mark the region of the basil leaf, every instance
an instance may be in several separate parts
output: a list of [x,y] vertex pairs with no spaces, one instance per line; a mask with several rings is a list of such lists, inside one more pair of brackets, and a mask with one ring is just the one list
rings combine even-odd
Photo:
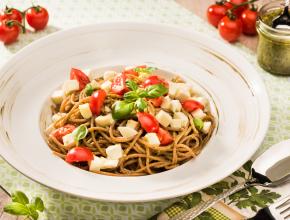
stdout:
[[204,122],[199,118],[194,118],[193,120],[194,124],[197,129],[198,130],[202,130],[203,126],[204,126]]
[[137,89],[136,92],[138,96],[138,97],[143,98],[147,96],[147,92],[143,89]]
[[39,216],[39,215],[34,204],[28,204],[27,206],[29,210],[29,216],[32,217],[33,220],[37,220]]
[[91,84],[87,84],[85,88],[85,91],[86,95],[90,96],[93,92],[94,90]]
[[135,103],[136,108],[137,107],[139,111],[143,112],[147,107],[147,102],[142,98],[138,98],[136,102]]
[[130,117],[131,115],[131,113],[134,109],[134,104],[133,102],[129,103],[125,101],[118,101],[113,105],[112,110],[112,117],[116,120],[124,119]]
[[44,210],[44,204],[41,198],[37,197],[36,197],[34,201],[34,203],[35,209],[41,212],[45,211]]
[[72,133],[74,137],[74,139],[76,142],[80,141],[80,140],[85,138],[88,132],[88,130],[86,126],[85,125],[81,125],[75,129]]
[[138,89],[138,84],[132,80],[127,80],[126,83],[127,87],[134,91]]
[[146,88],[146,90],[145,90],[147,93],[146,97],[149,98],[155,98],[165,95],[167,92],[168,94],[168,87],[167,89],[164,85],[160,84],[154,84],[156,85],[152,85]]
[[137,93],[135,92],[137,91],[132,91],[125,93],[123,97],[126,102],[132,102],[136,101],[139,97]]
[[14,202],[7,204],[4,208],[4,212],[14,215],[18,215],[16,216],[23,215],[29,215],[30,213],[30,212],[29,208],[25,205],[18,202]]
[[13,202],[21,203],[21,204],[25,205],[29,203],[29,201],[28,197],[25,195],[26,194],[20,191],[14,191],[16,192],[12,193],[11,197]]
[[149,67],[143,68],[137,67],[133,69],[135,70],[134,71],[139,73],[142,72],[147,73],[151,73],[156,70],[158,69],[154,67]]

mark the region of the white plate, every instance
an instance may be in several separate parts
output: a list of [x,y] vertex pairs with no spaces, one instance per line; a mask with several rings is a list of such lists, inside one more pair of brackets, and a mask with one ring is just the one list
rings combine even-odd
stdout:
[[[264,85],[253,68],[246,59],[225,44],[196,32],[175,27],[154,24],[126,23],[110,23],[85,26],[58,32],[33,43],[16,54],[0,71],[0,154],[15,168],[32,179],[52,188],[75,195],[93,199],[127,202],[156,200],[176,197],[202,189],[226,177],[243,165],[254,153],[262,142],[268,126],[270,109],[268,98]],[[180,74],[189,81],[199,83],[212,99],[218,111],[218,129],[208,144],[199,156],[183,165],[169,171],[153,175],[138,177],[114,177],[99,175],[75,168],[53,155],[41,136],[39,119],[42,107],[49,94],[67,78],[71,67],[103,67],[124,64],[130,65],[144,63]]]

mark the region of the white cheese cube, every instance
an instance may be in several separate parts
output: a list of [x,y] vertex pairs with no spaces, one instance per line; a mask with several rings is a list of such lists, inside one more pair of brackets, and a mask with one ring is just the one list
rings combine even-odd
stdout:
[[175,129],[181,129],[182,127],[182,120],[180,119],[173,119],[170,124],[171,127]]
[[200,95],[200,90],[196,87],[198,86],[191,85],[189,90],[191,95],[191,96],[195,96]]
[[209,121],[205,121],[203,125],[202,132],[206,134],[208,133],[211,127],[211,122]]
[[95,121],[97,125],[104,127],[112,125],[114,123],[114,119],[112,118],[112,114],[108,114],[104,116],[99,116],[95,118]]
[[174,115],[174,119],[180,119],[182,124],[182,127],[184,127],[188,124],[189,120],[187,116],[182,112],[176,112]]
[[132,120],[128,120],[126,126],[127,127],[128,127],[132,128],[136,130],[138,126],[139,123],[136,121]]
[[171,115],[168,113],[162,110],[161,110],[157,113],[156,118],[159,123],[165,127],[166,127],[171,123],[172,119]]
[[122,136],[126,138],[130,138],[135,136],[138,132],[134,129],[126,126],[122,126],[118,127],[118,129]]
[[83,118],[88,119],[92,117],[92,113],[90,108],[89,103],[87,103],[79,105],[79,110]]
[[177,91],[179,88],[178,84],[177,83],[169,82],[169,87],[168,94],[171,98],[175,98],[175,96],[177,92]]
[[158,146],[160,145],[160,142],[158,136],[157,137],[156,133],[147,133],[144,137],[146,141],[147,141],[149,145]]
[[76,80],[68,80],[63,84],[63,88],[62,86],[64,92],[66,95],[74,91],[80,90],[79,89],[79,82]]
[[208,100],[205,98],[200,96],[197,96],[189,98],[198,102],[204,106],[204,107],[208,104]]
[[103,78],[105,79],[103,80],[112,80],[115,76],[117,73],[114,71],[111,70],[109,71],[104,72]]
[[182,108],[182,106],[179,100],[173,100],[171,101],[170,110],[173,112],[180,112]]
[[95,80],[92,80],[90,84],[91,85],[93,89],[99,89],[101,85],[100,84],[100,83]]
[[116,160],[106,159],[105,158],[104,163],[101,169],[112,169],[117,167],[119,162],[119,160]]
[[52,101],[56,104],[61,104],[63,100],[64,93],[63,90],[56,90],[56,92],[55,90],[51,96]]
[[66,116],[66,113],[62,113],[61,112],[54,114],[52,117],[52,121],[55,122],[62,118],[62,117]]
[[121,146],[121,144],[116,144],[114,145],[108,146],[106,149],[107,158],[111,160],[116,160],[120,159],[123,155],[123,150]]
[[89,162],[89,170],[93,172],[100,171],[104,166],[106,158],[102,157],[100,157],[94,156],[94,159],[93,160]]
[[185,87],[179,88],[176,93],[175,98],[181,100],[181,101],[186,99],[190,98],[190,92],[188,87],[186,85]]
[[111,89],[112,82],[108,80],[104,82],[101,84],[101,89],[105,90],[107,94],[108,93],[109,93]]
[[111,111],[111,110],[107,105],[106,107],[105,105],[104,110],[106,113],[110,113]]
[[123,69],[126,71],[136,68],[136,66],[127,66]]
[[89,78],[91,82],[92,81],[97,78],[99,77],[99,75],[97,69],[88,69],[90,68],[82,70]]
[[74,135],[71,133],[68,134],[62,137],[64,146],[74,146],[75,144]]
[[204,110],[198,109],[196,110],[191,113],[194,118],[198,118],[203,119],[207,116],[206,115],[203,111]]
[[161,103],[161,108],[166,110],[170,110],[171,106],[171,100],[169,96],[166,96],[163,100],[162,105]]

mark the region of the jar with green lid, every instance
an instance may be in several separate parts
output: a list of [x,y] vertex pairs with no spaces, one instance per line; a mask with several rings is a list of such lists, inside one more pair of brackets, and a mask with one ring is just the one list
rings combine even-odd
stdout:
[[257,30],[259,34],[259,40],[257,52],[258,61],[261,67],[267,71],[274,74],[281,75],[290,75],[290,29],[280,29],[272,28],[272,23],[275,18],[281,14],[284,8],[283,0],[277,1],[272,1],[266,4],[260,9],[259,16],[257,23]]

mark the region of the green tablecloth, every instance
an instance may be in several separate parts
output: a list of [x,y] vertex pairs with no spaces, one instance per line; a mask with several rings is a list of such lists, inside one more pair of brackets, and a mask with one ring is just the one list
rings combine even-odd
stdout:
[[[172,0],[61,0],[43,0],[37,2],[47,8],[50,13],[49,27],[44,31],[37,33],[30,33],[21,36],[18,42],[7,47],[0,45],[0,66],[17,51],[34,40],[58,30],[86,24],[114,21],[136,21],[161,23],[178,25],[202,32],[219,39],[217,32],[205,22],[201,20],[193,14],[180,6]],[[46,204],[47,212],[41,215],[41,219],[146,219],[159,212],[177,200],[177,199],[147,203],[129,204],[122,204],[105,202],[91,201],[61,193],[43,186],[29,179],[22,175],[0,158],[0,184],[12,193],[15,189],[22,190],[30,196],[40,196]],[[256,68],[264,80],[270,95],[272,108],[272,114],[270,127],[264,142],[260,148],[256,155],[258,155],[270,146],[282,140],[290,139],[290,80],[286,77],[276,77],[269,74],[260,69],[256,63],[255,54],[251,52],[246,48],[239,44],[231,45],[235,50],[239,50]],[[16,0],[18,1],[9,1],[10,5],[22,9],[29,7],[30,1]],[[7,1],[1,1],[2,8]]]

